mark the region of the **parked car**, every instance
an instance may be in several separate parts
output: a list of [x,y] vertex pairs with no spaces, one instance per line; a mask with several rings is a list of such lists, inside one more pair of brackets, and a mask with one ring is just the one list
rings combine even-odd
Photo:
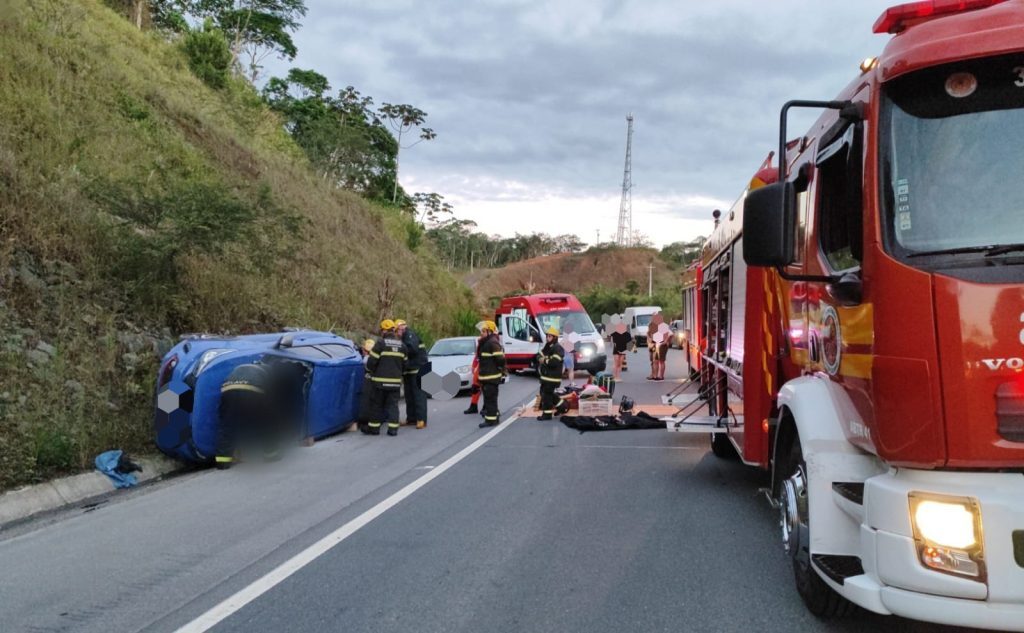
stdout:
[[429,349],[428,356],[434,373],[442,376],[453,371],[459,375],[460,381],[460,390],[469,390],[472,385],[472,363],[476,352],[477,338],[471,336],[467,337],[456,337],[440,339]]
[[157,447],[170,456],[194,462],[208,462],[214,455],[221,385],[231,371],[242,364],[260,361],[286,364],[288,370],[290,402],[286,404],[298,427],[297,432],[305,437],[319,438],[345,429],[356,419],[364,366],[354,342],[326,332],[302,331],[232,337],[195,336],[186,338],[165,355],[157,377],[154,428]]

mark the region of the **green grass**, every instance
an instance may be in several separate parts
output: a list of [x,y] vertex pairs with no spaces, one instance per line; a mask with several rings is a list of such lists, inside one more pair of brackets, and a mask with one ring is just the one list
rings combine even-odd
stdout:
[[[237,79],[216,91],[192,75],[181,47],[137,29],[95,0],[8,0],[0,18],[0,270],[0,490],[89,466],[95,454],[106,449],[150,450],[151,399],[158,354],[132,352],[122,339],[129,332],[167,343],[180,332],[248,332],[298,326],[357,333],[372,330],[383,313],[400,317],[434,337],[461,333],[473,309],[471,294],[444,270],[409,219],[322,181],[251,87]],[[28,365],[28,353],[41,341],[54,345],[58,354],[44,365]]]

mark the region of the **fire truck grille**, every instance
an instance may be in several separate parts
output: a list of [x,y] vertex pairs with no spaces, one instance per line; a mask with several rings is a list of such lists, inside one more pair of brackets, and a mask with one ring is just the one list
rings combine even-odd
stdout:
[[1003,438],[1015,442],[1024,442],[1024,385],[1015,381],[1004,383],[996,389],[996,402],[997,428],[999,433]]

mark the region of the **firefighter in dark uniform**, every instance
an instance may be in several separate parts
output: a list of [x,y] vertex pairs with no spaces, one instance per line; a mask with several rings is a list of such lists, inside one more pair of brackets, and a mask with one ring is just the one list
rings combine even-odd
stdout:
[[373,414],[366,426],[366,434],[379,435],[382,424],[386,422],[388,426],[387,433],[390,437],[398,434],[399,422],[398,403],[407,356],[405,348],[395,330],[395,323],[388,318],[381,322],[382,339],[378,340],[369,355],[366,367],[373,385],[371,401]]
[[364,376],[360,393],[359,409],[357,417],[358,427],[363,433],[367,432],[367,424],[374,416],[373,404],[372,400],[373,388],[372,378],[366,367],[369,358],[369,354],[373,349],[376,344],[376,339],[368,338],[364,342],[359,351],[361,355],[364,366]]
[[424,429],[427,425],[427,399],[421,385],[422,375],[429,370],[426,346],[422,342],[419,336],[410,328],[404,320],[398,319],[395,322],[397,333],[406,349],[408,357],[406,363],[403,378],[405,391],[406,411],[406,424],[415,424],[417,429]]
[[540,400],[541,414],[538,419],[542,421],[552,419],[559,399],[555,395],[555,389],[561,385],[564,357],[565,351],[558,341],[559,333],[556,328],[552,327],[546,331],[546,343],[538,355],[538,365],[540,380]]
[[497,327],[493,321],[484,321],[480,327],[482,337],[477,350],[477,354],[479,369],[479,377],[483,398],[483,422],[479,424],[480,428],[497,425],[499,421],[498,400],[499,386],[507,372],[503,348],[497,333]]
[[274,424],[277,410],[271,391],[271,377],[267,366],[257,363],[239,365],[231,372],[222,384],[220,392],[219,419],[215,437],[215,466],[220,469],[227,469],[235,462],[237,449],[243,441],[256,440],[262,443],[268,439],[267,435]]

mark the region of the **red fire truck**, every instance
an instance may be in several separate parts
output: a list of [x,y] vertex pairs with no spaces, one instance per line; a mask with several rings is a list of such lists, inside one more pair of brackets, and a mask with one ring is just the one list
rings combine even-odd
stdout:
[[[875,23],[875,32],[894,34],[881,56],[863,62],[859,76],[833,101],[790,101],[782,109],[778,167],[760,170],[738,203],[721,217],[703,252],[696,286],[701,353],[699,405],[711,415],[673,418],[675,430],[713,430],[718,455],[733,449],[744,462],[770,471],[771,495],[781,511],[781,532],[801,597],[816,615],[841,615],[855,604],[872,611],[939,623],[1024,631],[1024,185],[1024,0],[935,0],[891,7]],[[823,114],[806,134],[790,140],[786,133],[787,112],[794,108],[820,108]]]

